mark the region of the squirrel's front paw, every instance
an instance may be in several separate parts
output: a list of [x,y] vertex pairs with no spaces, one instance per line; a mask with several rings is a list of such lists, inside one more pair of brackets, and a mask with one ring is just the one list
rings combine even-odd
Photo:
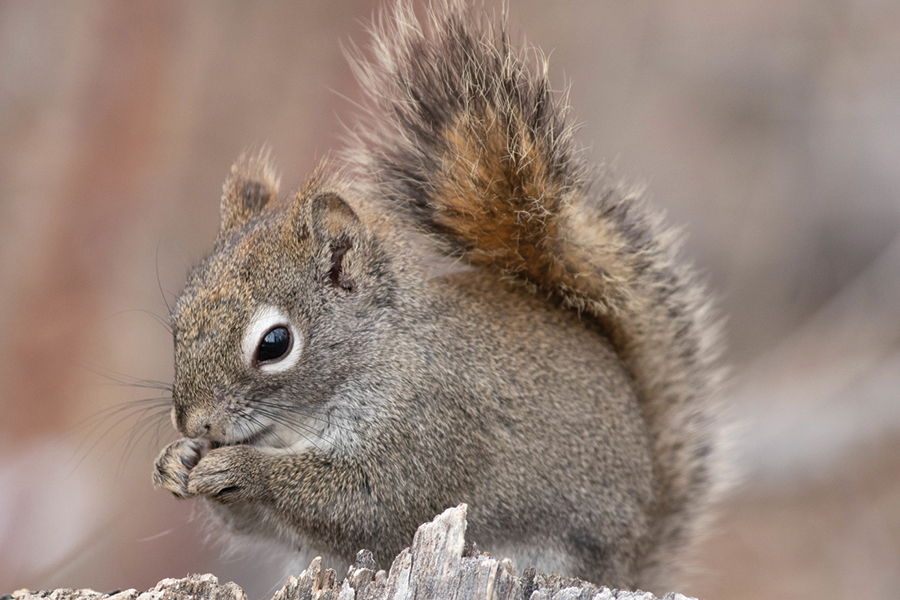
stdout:
[[245,445],[223,446],[212,450],[190,471],[187,486],[188,492],[193,495],[204,496],[221,503],[229,503],[253,498],[260,492],[262,475],[262,454],[256,449]]
[[192,495],[188,490],[189,472],[194,468],[209,449],[209,443],[199,440],[182,438],[166,446],[157,458],[153,474],[153,483],[155,487],[169,491],[179,498],[186,498]]

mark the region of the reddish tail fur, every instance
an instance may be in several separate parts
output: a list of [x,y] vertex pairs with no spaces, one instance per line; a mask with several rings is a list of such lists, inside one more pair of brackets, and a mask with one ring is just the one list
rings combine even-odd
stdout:
[[585,317],[586,326],[594,326],[610,338],[633,379],[653,441],[659,490],[655,547],[644,563],[644,581],[662,578],[660,557],[680,551],[691,539],[708,504],[715,479],[713,456],[717,446],[716,399],[721,373],[716,367],[717,327],[709,308],[708,296],[691,269],[678,259],[676,238],[660,224],[659,216],[636,195],[627,193],[603,176],[590,177],[579,159],[563,101],[550,90],[544,57],[512,46],[502,26],[499,31],[457,2],[429,10],[429,22],[424,27],[402,1],[390,15],[383,15],[374,33],[374,61],[356,60],[356,71],[367,92],[374,117],[357,134],[356,163],[393,207],[440,243],[445,252],[465,259]]

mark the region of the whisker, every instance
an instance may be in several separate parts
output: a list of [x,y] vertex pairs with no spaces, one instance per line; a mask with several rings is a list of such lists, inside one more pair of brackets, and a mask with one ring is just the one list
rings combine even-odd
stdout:
[[[279,435],[274,432],[270,432],[284,447],[288,449],[293,453],[295,453],[295,451],[290,444]],[[246,413],[242,416],[251,422],[256,424],[261,427],[265,427],[265,424],[250,413]]]
[[357,428],[345,425],[339,422],[333,423],[331,419],[339,420],[346,419],[346,417],[312,407],[288,406],[275,402],[264,400],[254,400],[249,403],[275,410],[282,414],[298,415],[301,417],[315,420],[350,433],[354,433]]
[[96,421],[102,421],[111,417],[123,411],[132,410],[136,410],[140,408],[146,408],[144,405],[151,407],[169,407],[171,403],[171,398],[167,397],[155,397],[122,402],[100,410],[84,418],[73,425],[74,428],[79,429],[87,426]]
[[157,243],[155,262],[156,276],[158,287],[163,301],[167,309],[167,313],[171,315],[172,310],[167,299],[163,288],[161,284],[161,281],[159,273],[159,254],[162,240],[160,239]]
[[154,319],[158,323],[164,327],[169,334],[173,334],[174,333],[170,322],[165,318],[149,310],[143,309],[128,309],[112,313],[110,318],[129,313],[142,313],[147,315]]
[[[270,407],[266,406],[262,407],[256,406],[255,410],[261,414],[268,416],[277,416],[282,423],[295,425],[306,429],[312,432],[318,433],[315,428],[306,422],[308,416],[286,413],[280,410],[276,407]],[[327,424],[324,419],[313,417],[313,420]]]
[[145,427],[149,419],[161,419],[166,415],[162,411],[150,412],[153,409],[147,408],[140,415],[135,423],[125,431],[118,436],[102,454],[105,454],[113,447],[117,445],[128,435],[128,441],[126,444],[126,451],[130,446],[131,442],[135,439],[135,431],[139,428]]
[[302,437],[308,441],[321,451],[325,450],[317,444],[313,437],[317,437],[331,444],[335,444],[336,440],[319,432],[305,423],[289,420],[277,412],[266,409],[255,408],[255,412],[270,419],[275,422],[282,425]]
[[[105,416],[94,425],[73,453],[73,458],[81,454],[80,459],[72,466],[72,473],[76,470],[86,458],[90,455],[112,430],[122,423],[137,415],[137,422],[147,418],[149,413],[161,419],[168,410],[168,402],[165,406],[152,404],[145,406],[137,405],[121,407]],[[81,451],[85,443],[90,439],[91,435],[101,424],[115,416],[119,416],[103,433],[96,438],[87,450]],[[112,442],[111,446],[115,445],[126,435],[134,429],[133,425],[129,430],[120,435]],[[101,454],[102,457],[108,449]]]
[[133,416],[154,409],[168,409],[169,403],[168,399],[158,399],[153,398],[136,401],[122,403],[100,411],[76,424],[75,430],[88,428],[76,451],[80,451],[86,441],[92,437],[100,426],[118,416],[122,417],[116,421],[103,433],[96,438],[99,443],[115,426]]
[[162,381],[138,378],[129,376],[121,373],[97,367],[93,367],[86,365],[79,365],[84,369],[117,385],[128,387],[133,387],[147,389],[154,389],[171,393],[172,389],[171,384]]
[[331,439],[305,424],[301,423],[287,421],[277,414],[263,410],[257,410],[260,415],[268,418],[274,422],[281,425],[300,436],[304,439],[308,441],[321,451],[325,450],[315,442],[316,437],[333,444]]
[[131,428],[125,450],[116,470],[116,477],[120,476],[125,465],[139,444],[152,429],[155,423],[158,433],[160,425],[164,423],[168,411],[162,411],[158,409],[148,414],[149,409],[145,413],[141,415],[137,421]]
[[[162,429],[165,425],[169,419],[160,419],[156,424],[153,438],[152,447],[159,448],[161,447]],[[169,430],[170,434],[171,436],[171,430]]]
[[285,414],[276,410],[265,408],[257,408],[258,412],[290,428],[299,433],[296,428],[299,428],[308,433],[333,444],[337,443],[337,437],[323,432],[330,426],[335,428],[345,433],[352,434],[355,432],[351,428],[330,424],[326,419],[318,418],[311,418],[314,422],[323,424],[323,427],[315,427],[308,422],[310,418],[302,418],[297,415]]
[[[85,456],[91,453],[96,446],[114,429],[121,423],[136,416],[138,420],[149,411],[158,411],[163,415],[169,411],[169,403],[167,399],[146,399],[141,401],[126,403],[108,408],[84,420],[76,429],[87,429],[77,447],[75,451],[75,455],[79,454],[90,439],[95,438],[94,444],[85,452]],[[101,434],[95,437],[95,432],[105,424],[110,424]]]

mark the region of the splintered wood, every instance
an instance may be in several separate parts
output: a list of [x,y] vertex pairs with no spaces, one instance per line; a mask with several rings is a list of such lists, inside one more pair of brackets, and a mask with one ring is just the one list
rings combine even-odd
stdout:
[[[321,559],[317,558],[297,577],[292,576],[272,600],[656,600],[651,593],[613,590],[557,575],[536,574],[533,569],[526,569],[519,578],[508,561],[496,559],[465,544],[466,508],[465,504],[447,510],[432,521],[419,527],[412,544],[395,558],[389,572],[375,570],[375,563],[370,552],[361,550],[343,581],[338,581],[334,570],[321,568]],[[215,575],[205,574],[179,579],[165,579],[150,591],[127,590],[104,594],[90,590],[63,589],[35,592],[20,590],[11,595],[16,600],[247,600],[246,594],[234,582],[220,585]],[[691,600],[680,594],[667,594],[662,600]]]

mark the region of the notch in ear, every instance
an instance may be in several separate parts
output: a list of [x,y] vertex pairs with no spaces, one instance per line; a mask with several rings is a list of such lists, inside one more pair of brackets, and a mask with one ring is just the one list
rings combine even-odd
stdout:
[[315,195],[309,203],[311,230],[318,246],[325,251],[329,262],[326,282],[336,289],[346,292],[351,292],[355,289],[357,278],[353,273],[353,268],[359,261],[360,255],[359,248],[365,239],[365,229],[360,219],[350,205],[336,193],[329,192]]
[[221,219],[220,232],[226,232],[244,225],[278,197],[279,182],[276,174],[270,163],[268,149],[255,154],[243,154],[231,168],[231,172],[224,185],[221,203]]

